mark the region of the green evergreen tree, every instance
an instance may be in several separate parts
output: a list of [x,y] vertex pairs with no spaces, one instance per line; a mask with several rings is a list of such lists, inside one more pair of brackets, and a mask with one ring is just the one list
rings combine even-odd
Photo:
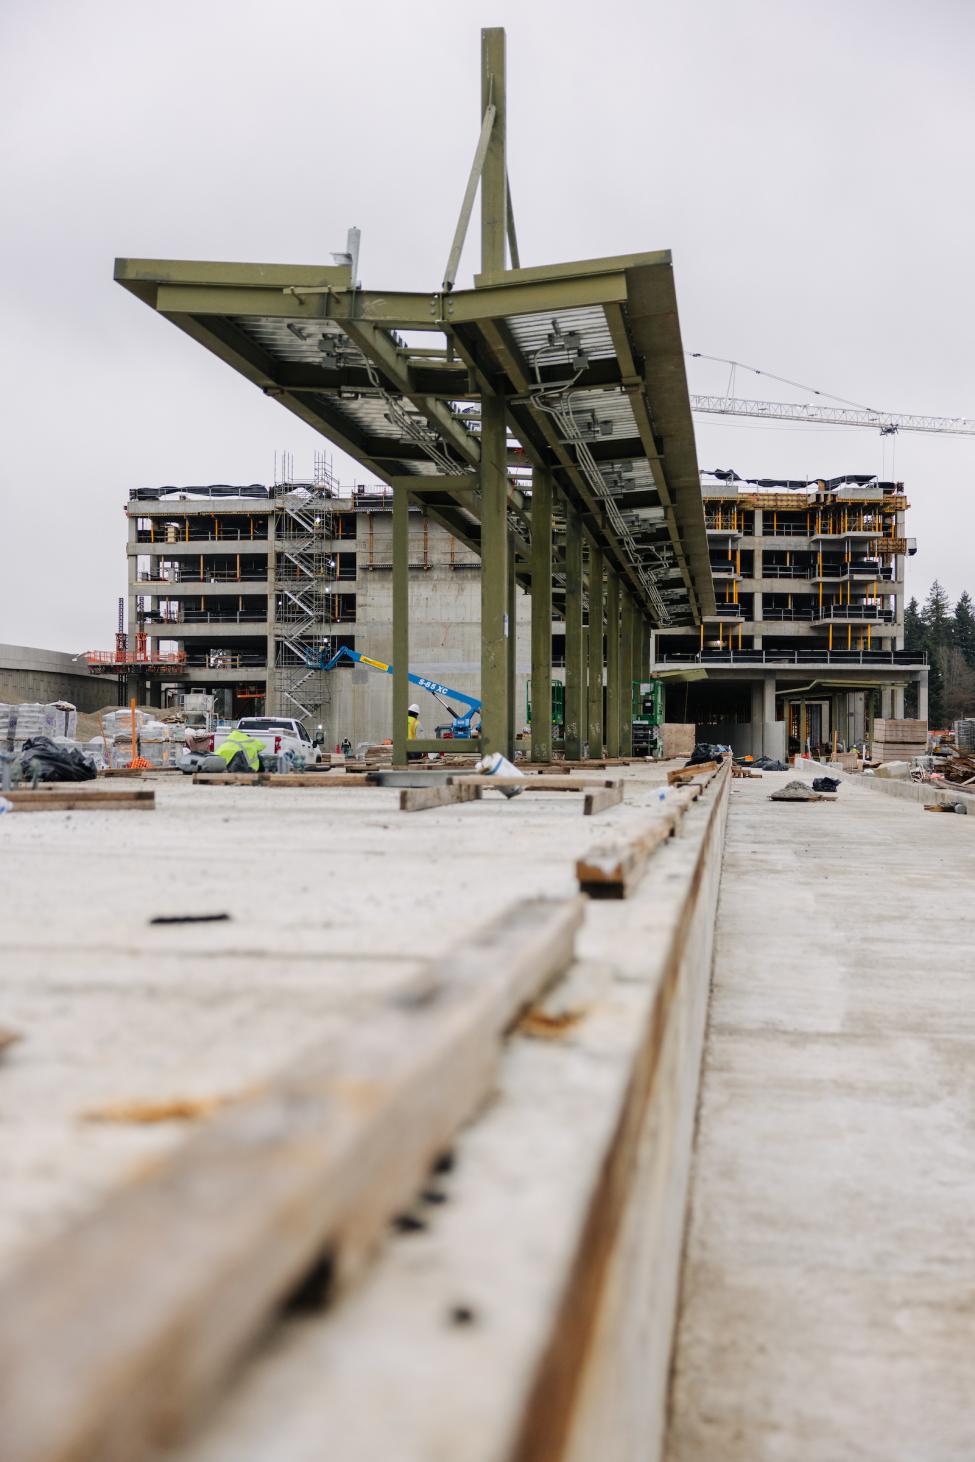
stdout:
[[925,630],[916,597],[912,597],[905,609],[904,622],[904,629],[905,649],[909,651],[919,651],[925,649]]
[[920,615],[928,638],[928,650],[951,644],[954,619],[948,594],[936,579],[932,584]]
[[961,652],[970,668],[975,669],[975,605],[966,589],[958,599],[954,612],[953,635],[954,643]]
[[[904,616],[904,647],[906,651],[920,652],[926,649],[925,631],[916,597],[912,597],[906,606]],[[912,681],[905,687],[905,715],[910,718],[915,718],[918,713],[918,686]]]

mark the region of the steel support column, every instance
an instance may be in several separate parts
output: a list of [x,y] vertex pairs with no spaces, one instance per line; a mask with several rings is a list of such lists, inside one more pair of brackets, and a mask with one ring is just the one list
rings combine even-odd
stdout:
[[407,713],[409,702],[409,683],[407,677],[409,669],[409,499],[406,489],[396,488],[393,499],[393,521],[392,658],[393,665],[392,730],[394,764],[405,763],[407,754]]
[[635,607],[632,596],[624,591],[621,608],[621,631],[619,677],[620,711],[620,756],[627,757],[632,756],[632,673],[634,653]]
[[[632,744],[632,725],[634,702],[634,686],[638,697],[639,687],[647,678],[646,662],[647,658],[648,621],[635,605],[634,608],[634,624],[630,695],[630,723]],[[637,698],[636,705],[641,706],[642,702]]]
[[606,755],[611,758],[619,757],[621,743],[620,696],[620,582],[617,574],[611,570],[607,573],[606,598]]
[[506,110],[506,64],[505,33],[502,28],[482,29],[481,102],[481,118],[490,106],[495,107],[495,117],[485,155],[481,180],[481,268],[484,273],[495,275],[504,272],[507,227]]
[[508,544],[506,629],[507,635],[507,700],[508,718],[506,755],[512,759],[514,751],[517,717],[516,679],[517,665],[517,587],[515,573],[515,556],[513,548]]
[[581,758],[584,737],[586,690],[583,633],[583,539],[581,522],[577,514],[567,505],[565,551],[566,591],[565,618],[566,633],[565,700],[565,757],[573,760]]
[[531,753],[533,761],[548,763],[551,759],[552,721],[551,717],[552,601],[552,479],[548,470],[538,469],[533,473],[531,530],[532,574],[531,603]]
[[501,397],[486,391],[482,397],[481,438],[481,482],[482,496],[481,519],[481,663],[482,745],[485,754],[497,751],[508,755],[508,654],[506,628],[508,609],[508,560],[506,438],[504,404]]
[[[497,751],[510,756],[509,655],[509,552],[507,520],[507,459],[505,409],[503,397],[485,389],[481,405],[481,659],[482,748],[485,753]],[[506,164],[505,37],[502,28],[482,29],[481,117],[491,105],[496,111],[481,176],[481,270],[489,275],[504,271],[507,203]]]
[[588,725],[587,730],[590,753],[593,758],[600,758],[603,753],[603,599],[604,559],[602,551],[590,544],[589,553],[589,619],[588,642]]

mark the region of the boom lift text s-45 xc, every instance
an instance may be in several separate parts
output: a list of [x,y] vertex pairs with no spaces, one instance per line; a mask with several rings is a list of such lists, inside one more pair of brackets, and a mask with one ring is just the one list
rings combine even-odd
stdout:
[[[445,708],[451,716],[451,727],[438,727],[436,733],[438,737],[451,737],[457,739],[467,739],[474,735],[477,728],[473,725],[473,718],[477,717],[479,726],[481,710],[481,701],[426,677],[408,671],[407,680],[433,695]],[[328,672],[343,662],[359,664],[386,674],[393,674],[393,667],[342,645],[331,658],[319,668]],[[469,707],[462,715],[448,702],[447,697]]]

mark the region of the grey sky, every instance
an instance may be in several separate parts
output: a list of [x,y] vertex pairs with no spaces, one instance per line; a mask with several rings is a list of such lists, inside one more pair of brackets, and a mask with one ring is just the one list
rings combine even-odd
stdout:
[[[974,416],[972,259],[975,11],[969,0],[680,0],[360,1],[355,5],[306,0],[1,0],[0,113],[2,450],[0,460],[0,640],[74,650],[109,646],[125,578],[123,502],[132,485],[270,481],[276,450],[292,450],[298,475],[310,475],[319,437],[111,282],[117,255],[324,263],[354,222],[364,231],[359,274],[367,288],[426,288],[440,279],[477,132],[480,26],[508,27],[510,177],[524,264],[668,247],[673,250],[685,347],[743,361],[887,410]],[[907,483],[919,553],[909,568],[909,590],[922,594],[937,575],[954,595],[975,583],[970,512],[975,439],[903,436],[895,442],[894,474]],[[752,476],[891,471],[878,433],[699,418],[698,460]],[[724,389],[726,368],[691,363],[691,390]],[[796,395],[740,375],[739,394]],[[465,256],[459,283],[469,282],[474,253]],[[351,481],[352,466],[336,455],[339,477]]]

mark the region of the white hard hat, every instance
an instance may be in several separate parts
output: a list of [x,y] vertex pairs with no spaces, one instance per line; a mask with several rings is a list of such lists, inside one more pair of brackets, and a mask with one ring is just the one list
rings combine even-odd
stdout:
[[420,709],[418,703],[412,703],[408,708],[408,713],[413,714],[419,714]]

